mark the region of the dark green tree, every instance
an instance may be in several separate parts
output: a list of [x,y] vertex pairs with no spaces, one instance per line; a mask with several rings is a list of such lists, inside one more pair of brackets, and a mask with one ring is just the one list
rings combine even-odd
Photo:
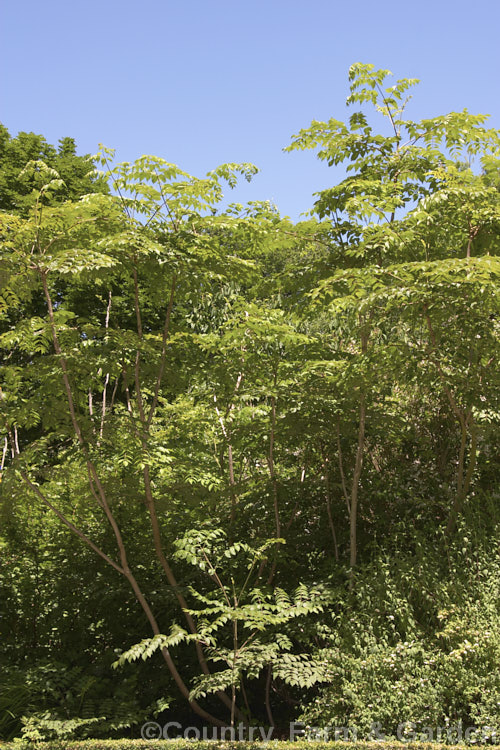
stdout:
[[[62,138],[57,148],[47,142],[45,138],[32,132],[19,132],[14,138],[10,135],[6,127],[0,123],[0,210],[26,215],[32,205],[38,190],[47,181],[43,171],[42,162],[58,173],[62,181],[55,192],[43,199],[48,206],[68,200],[76,200],[83,195],[94,192],[103,193],[108,192],[108,185],[104,178],[96,174],[95,167],[89,155],[77,155],[75,139],[68,137]],[[28,163],[32,163],[32,168],[27,168]]]

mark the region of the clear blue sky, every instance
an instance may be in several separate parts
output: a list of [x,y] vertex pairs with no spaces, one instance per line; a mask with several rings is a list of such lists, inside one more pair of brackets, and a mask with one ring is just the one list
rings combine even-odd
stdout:
[[198,176],[225,161],[251,161],[262,169],[250,186],[233,191],[232,200],[274,200],[282,212],[295,218],[313,204],[312,193],[334,182],[336,176],[311,153],[282,154],[292,135],[313,119],[346,118],[347,70],[354,61],[370,62],[393,71],[397,77],[421,78],[408,114],[416,119],[463,109],[491,114],[491,126],[500,128],[500,0],[421,0],[413,3],[393,0],[340,2],[333,0],[99,0],[5,0],[0,15],[0,119],[14,135],[21,129],[43,134],[52,144],[65,135],[75,137],[80,153],[96,152],[99,141],[117,150],[118,159],[130,161],[145,153],[159,155]]

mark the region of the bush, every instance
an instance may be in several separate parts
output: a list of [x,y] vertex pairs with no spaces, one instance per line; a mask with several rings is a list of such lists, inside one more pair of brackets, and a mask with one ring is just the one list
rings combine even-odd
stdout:
[[[385,742],[375,741],[330,742],[298,740],[294,742],[278,741],[274,740],[268,743],[258,742],[250,742],[201,740],[196,742],[195,750],[261,750],[264,746],[272,750],[443,750],[454,750],[460,746],[433,743],[389,741]],[[90,740],[67,742],[62,743],[57,741],[38,743],[34,747],[38,750],[193,750],[193,741],[184,739],[178,740],[153,740],[121,739],[119,740]],[[3,750],[19,750],[20,746],[17,742],[1,746]],[[489,745],[489,750],[500,750],[500,745]]]
[[[378,724],[386,736],[398,737],[397,726],[409,722],[418,739],[436,739],[436,727],[488,728],[500,735],[500,573],[497,555],[486,550],[479,551],[473,556],[464,536],[459,547],[451,552],[443,564],[429,549],[426,558],[427,571],[423,571],[420,560],[408,553],[388,559],[380,557],[360,574],[357,580],[357,607],[346,607],[330,637],[331,645],[322,651],[330,666],[331,680],[305,707],[299,719],[306,724],[321,727],[355,727],[358,737],[369,738],[373,726]],[[478,741],[473,734],[469,741]]]

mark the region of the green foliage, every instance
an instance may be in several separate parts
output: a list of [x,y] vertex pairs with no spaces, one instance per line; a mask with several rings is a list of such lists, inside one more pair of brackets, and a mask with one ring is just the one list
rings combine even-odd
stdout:
[[51,190],[45,191],[44,202],[51,204],[68,200],[74,200],[88,193],[106,193],[108,189],[106,181],[96,175],[94,164],[90,156],[77,156],[75,140],[67,137],[60,140],[58,148],[48,144],[43,136],[32,133],[19,132],[16,137],[12,137],[4,126],[0,124],[0,210],[26,215],[36,200],[36,194],[39,189],[49,183],[48,176],[52,177]]
[[[192,740],[176,739],[168,740],[168,746],[165,740],[146,740],[132,739],[110,740],[94,740],[80,741],[65,741],[65,750],[148,750],[162,750],[166,747],[176,750],[189,750],[192,746]],[[405,750],[443,750],[455,750],[464,745],[455,745],[423,742],[373,741],[325,742],[320,740],[314,742],[314,749],[319,750]],[[200,750],[213,750],[214,746],[231,750],[261,750],[263,742],[254,742],[248,741],[242,742],[226,740],[216,744],[211,740],[198,740],[196,747]],[[296,750],[308,750],[311,745],[311,740],[297,740],[293,742],[273,740],[266,745],[273,750],[286,750],[292,747]],[[61,746],[58,741],[36,743],[40,750],[59,750]],[[18,743],[14,745],[6,745],[7,748],[20,747]],[[491,749],[495,750],[500,746],[490,745]]]
[[346,167],[341,183],[319,193],[311,217],[295,225],[264,201],[218,211],[224,188],[256,173],[252,164],[225,164],[198,178],[157,156],[115,165],[112,150],[102,147],[94,162],[77,154],[70,138],[55,149],[37,135],[0,133],[0,343],[1,371],[0,598],[3,642],[0,735],[19,736],[24,715],[26,737],[117,735],[135,731],[151,715],[233,725],[242,718],[279,727],[301,714],[306,723],[352,725],[368,738],[372,722],[393,733],[396,723],[459,722],[496,726],[499,700],[498,539],[499,330],[500,144],[498,132],[485,128],[486,116],[459,112],[417,122],[407,119],[406,104],[414,79],[389,80],[390,73],[358,62],[349,71],[348,121],[315,122],[295,136],[288,150],[313,149],[324,162]]
[[301,719],[307,724],[318,726],[355,726],[359,737],[368,737],[373,726],[378,723],[388,735],[396,736],[398,725],[408,722],[422,740],[431,727],[441,727],[490,727],[490,733],[499,733],[500,681],[498,667],[500,660],[500,597],[498,556],[489,549],[473,553],[470,540],[466,539],[464,548],[451,550],[451,569],[447,572],[430,549],[425,549],[425,557],[411,561],[400,552],[391,560],[375,557],[368,569],[361,572],[357,595],[356,615],[347,624],[341,616],[330,636],[331,647],[323,651],[329,665],[330,683],[305,709]]
[[57,720],[52,718],[49,713],[41,716],[32,716],[26,720],[22,732],[22,739],[30,743],[51,739],[64,740],[68,739],[76,730],[90,725],[99,721],[99,718],[83,719]]
[[[266,559],[267,550],[283,540],[267,540],[258,550],[245,543],[239,542],[227,545],[225,532],[220,528],[209,531],[195,531],[176,541],[177,557],[207,573],[217,586],[214,592],[203,594],[192,589],[193,596],[204,605],[201,609],[193,609],[188,612],[196,617],[198,624],[197,633],[190,633],[176,625],[172,626],[170,636],[156,635],[133,646],[121,655],[114,667],[140,659],[147,660],[159,649],[173,647],[184,641],[196,641],[206,647],[209,660],[223,668],[213,674],[200,676],[190,694],[194,699],[231,687],[239,688],[244,678],[257,679],[265,667],[271,667],[275,675],[287,685],[308,688],[327,679],[324,662],[313,659],[308,655],[290,653],[293,647],[292,641],[283,631],[283,627],[292,619],[322,612],[328,599],[328,594],[319,587],[309,589],[301,584],[291,597],[277,586],[271,594],[260,588],[249,588],[256,565]],[[243,566],[248,571],[242,586],[237,586],[233,577],[224,584],[224,568],[232,558],[242,558]],[[227,638],[232,645],[228,648],[224,646]]]

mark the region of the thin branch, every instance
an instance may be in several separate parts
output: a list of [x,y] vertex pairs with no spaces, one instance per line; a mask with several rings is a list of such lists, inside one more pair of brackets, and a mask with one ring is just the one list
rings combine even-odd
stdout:
[[335,558],[338,563],[339,560],[339,553],[336,533],[331,510],[331,494],[329,478],[328,465],[326,457],[323,462],[326,494],[326,503],[328,520],[333,542]]
[[6,437],[5,436],[0,469],[0,482],[1,482],[3,474],[6,456],[8,449],[8,438]]
[[[136,391],[136,397],[141,423],[145,423],[145,416],[140,379],[140,361],[141,355],[139,346],[136,353],[134,372],[135,385]],[[134,266],[133,274],[134,284],[134,304],[135,308],[137,329],[139,340],[142,341],[143,337],[142,318],[140,309],[139,292],[137,268]]]
[[344,496],[349,516],[351,512],[349,494],[347,490],[347,486],[346,481],[343,464],[343,457],[341,448],[340,433],[340,419],[337,423],[337,438],[338,460],[341,479],[341,483]]
[[[439,361],[432,353],[438,351],[437,340],[427,308],[423,309],[433,349],[430,356],[437,370],[452,410],[456,417],[459,424],[461,433],[458,463],[457,480],[457,491],[448,520],[445,531],[445,536],[449,537],[454,529],[458,515],[461,510],[469,489],[477,459],[477,429],[474,423],[471,408],[466,413],[460,408],[452,391],[446,382],[446,378]],[[464,479],[465,456],[467,436],[467,430],[470,424],[471,442],[469,463]]]
[[477,445],[478,435],[476,426],[472,422],[471,427],[471,442],[469,454],[469,463],[461,489],[456,496],[452,507],[450,513],[444,535],[448,538],[454,530],[458,516],[462,509],[466,497],[469,491],[477,460]]
[[[275,439],[276,417],[276,398],[273,392],[271,399],[271,424],[268,463],[273,495],[273,501],[276,535],[279,539],[281,535],[281,524],[279,510],[278,500],[277,481],[275,471],[274,449]],[[271,585],[276,571],[277,561],[277,553],[275,553],[270,573],[267,581],[267,585]],[[275,370],[274,375],[274,388],[276,388],[277,382],[277,373]]]
[[55,506],[48,499],[41,491],[38,486],[34,484],[23,470],[17,469],[23,480],[44,504],[51,509],[58,518],[74,533],[81,539],[102,558],[110,565],[121,574],[125,574],[124,569],[113,560],[105,553],[79,529],[67,519],[61,511]]
[[112,393],[112,395],[110,403],[110,411],[112,411],[114,406],[116,394],[117,392],[119,381],[119,376],[115,379],[115,384]]
[[223,435],[227,443],[228,451],[229,488],[231,503],[231,513],[230,520],[231,526],[234,524],[236,516],[236,509],[237,499],[235,489],[236,483],[234,473],[234,467],[233,450],[230,431],[226,428],[226,423],[229,418],[234,407],[234,400],[245,375],[241,371],[238,376],[232,396],[226,410],[225,416],[223,417],[218,407],[216,394],[214,392],[214,397],[215,409],[222,429]]
[[223,594],[229,608],[233,607],[232,606],[231,601],[225,587],[217,573],[216,569],[215,569],[207,555],[203,547],[201,551],[203,556],[209,567],[210,572],[220,589]]
[[[43,251],[43,255],[45,255],[52,245],[57,241],[67,236],[71,230],[75,227],[85,223],[94,223],[99,220],[107,220],[102,217],[91,217],[93,218],[82,219],[77,221],[73,224],[68,227],[65,231],[54,237],[48,242]],[[38,267],[35,268],[39,271]]]
[[[351,586],[353,582],[353,570],[356,564],[357,556],[357,513],[359,486],[363,464],[365,444],[366,406],[366,397],[363,391],[360,397],[359,415],[358,438],[352,482],[350,501],[350,554]],[[361,351],[363,355],[367,353],[368,339],[368,333],[365,328],[361,334]]]
[[177,220],[174,216],[168,204],[166,196],[163,190],[163,187],[159,177],[157,169],[155,167],[155,173],[157,177],[158,181],[158,185],[163,204],[167,212],[172,225],[173,231],[178,233],[179,229],[179,224]]
[[[106,495],[95,466],[92,461],[77,418],[74,400],[69,378],[66,360],[62,353],[56,329],[52,300],[48,288],[46,271],[40,271],[50,322],[54,348],[60,362],[70,415],[74,431],[83,454],[85,458],[92,491],[98,495],[109,523],[112,528],[119,551],[121,563],[121,570],[129,582],[139,602],[149,621],[155,635],[160,633],[156,620],[129,566],[121,532],[109,506]],[[181,693],[188,701],[190,705],[198,715],[216,725],[223,726],[224,724],[203,709],[194,701],[189,698],[189,691],[181,678],[168,650],[163,647],[162,654],[173,678]],[[91,546],[94,550],[98,552],[97,546]],[[116,562],[112,567],[118,568]],[[30,485],[29,478],[25,475]],[[79,531],[75,528],[75,534]],[[33,489],[37,492],[34,484]],[[143,421],[143,412],[141,416]]]
[[160,366],[155,386],[152,403],[150,409],[147,421],[147,429],[150,427],[157,407],[161,383],[163,378],[166,361],[166,346],[170,330],[170,324],[176,286],[176,275],[174,274],[172,282],[169,301],[167,309],[162,338],[162,348],[160,362]]
[[[300,504],[299,500],[297,500],[291,514],[289,519],[285,526],[285,537],[288,532],[291,526],[297,515]],[[300,483],[303,484],[305,479],[307,464],[307,462],[305,462],[301,472]]]
[[103,436],[104,426],[106,411],[107,387],[109,383],[110,376],[109,371],[106,375],[104,384],[102,400],[101,419],[100,423],[99,436],[99,440],[97,444],[98,445]]
[[275,723],[271,708],[270,699],[270,690],[272,678],[272,665],[269,663],[267,671],[266,683],[265,694],[265,701],[266,711],[270,726],[274,728]]
[[123,196],[117,180],[113,177],[113,172],[108,165],[108,160],[106,156],[104,158],[104,162],[106,166],[109,175],[113,183],[113,186],[117,191],[128,219],[131,220],[132,218],[131,214],[125,200]]

